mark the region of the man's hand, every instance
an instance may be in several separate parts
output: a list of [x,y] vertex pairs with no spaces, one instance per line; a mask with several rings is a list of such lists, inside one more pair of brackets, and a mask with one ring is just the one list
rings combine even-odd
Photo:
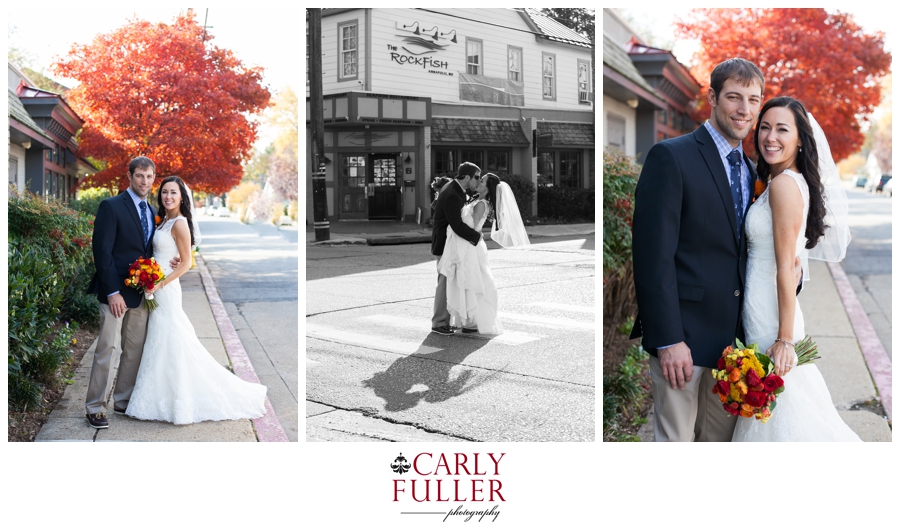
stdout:
[[127,308],[127,307],[121,294],[117,293],[108,297],[108,303],[113,314],[116,319],[121,318],[124,314]]
[[478,239],[474,242],[469,241],[473,246],[477,246],[477,244],[481,241],[483,236],[481,232],[479,232],[478,235]]
[[691,353],[685,342],[683,341],[666,348],[658,350],[658,355],[665,381],[671,385],[672,389],[685,389],[685,383],[691,381],[693,373],[693,365]]
[[793,272],[794,271],[795,280],[796,285],[800,285],[802,281],[803,276],[803,272],[799,256],[795,257]]
[[176,256],[171,259],[173,260],[170,260],[170,268],[173,270],[177,269],[181,261],[181,257],[176,255]]

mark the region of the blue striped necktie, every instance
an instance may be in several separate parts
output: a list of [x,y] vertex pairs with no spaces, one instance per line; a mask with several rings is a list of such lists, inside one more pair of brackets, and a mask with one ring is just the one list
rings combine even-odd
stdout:
[[145,248],[147,246],[149,234],[148,226],[147,207],[147,203],[144,201],[140,201],[140,218],[143,231],[144,241]]
[[738,225],[738,235],[740,240],[742,230],[743,204],[741,158],[739,151],[736,149],[727,155],[727,159],[730,165],[730,186],[734,203],[736,217]]

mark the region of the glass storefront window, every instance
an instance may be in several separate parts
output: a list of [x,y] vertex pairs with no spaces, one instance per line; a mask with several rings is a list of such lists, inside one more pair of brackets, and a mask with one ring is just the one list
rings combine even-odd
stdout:
[[579,188],[580,174],[579,154],[576,152],[559,152],[559,183],[560,187]]

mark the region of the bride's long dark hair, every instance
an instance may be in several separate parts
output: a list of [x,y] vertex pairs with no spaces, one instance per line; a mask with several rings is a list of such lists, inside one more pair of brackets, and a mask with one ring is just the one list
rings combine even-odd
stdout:
[[497,187],[500,182],[500,178],[496,175],[492,173],[487,173],[482,178],[484,181],[487,188],[486,199],[490,204],[494,218],[497,222],[497,228],[500,229],[499,222],[500,224],[499,218],[497,215]]
[[192,217],[190,203],[191,198],[183,181],[178,176],[169,176],[163,180],[160,184],[157,195],[157,201],[159,210],[164,218],[165,214],[165,208],[162,201],[162,190],[166,183],[176,182],[179,188],[181,196],[181,203],[179,207],[180,214],[186,218],[189,228],[191,240],[191,246],[195,245],[193,220]]
[[775,107],[785,107],[792,111],[797,126],[801,148],[797,154],[796,161],[797,168],[807,182],[809,190],[809,209],[805,234],[807,241],[805,247],[809,249],[813,248],[824,234],[826,226],[824,221],[826,210],[824,199],[824,187],[821,181],[818,164],[818,150],[814,137],[814,133],[805,108],[798,100],[787,96],[773,98],[766,102],[761,110],[755,127],[756,149],[759,154],[757,166],[758,175],[763,182],[767,183],[771,177],[771,168],[762,155],[763,147],[759,145],[759,131],[762,118],[769,109]]

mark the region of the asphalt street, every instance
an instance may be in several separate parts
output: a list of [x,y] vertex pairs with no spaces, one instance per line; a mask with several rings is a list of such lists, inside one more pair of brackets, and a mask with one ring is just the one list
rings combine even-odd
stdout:
[[268,387],[268,397],[290,441],[298,441],[298,272],[299,258],[297,227],[279,229],[270,224],[245,225],[234,219],[202,216],[199,220],[202,233],[200,248],[224,304],[261,383]]
[[850,220],[852,240],[842,265],[857,295],[888,355],[892,356],[892,198],[867,193],[860,188],[848,188],[848,196],[850,207]]
[[[437,266],[427,244],[388,246],[330,246],[306,248],[306,358],[307,440],[396,440],[384,426],[397,426],[450,439],[488,441],[591,441],[595,439],[595,261],[594,235],[533,239],[531,248],[506,250],[489,241],[489,262],[499,290],[499,313],[506,332],[498,336],[463,335],[441,336],[430,332]],[[317,424],[316,411],[352,411],[359,420],[352,426]]]

